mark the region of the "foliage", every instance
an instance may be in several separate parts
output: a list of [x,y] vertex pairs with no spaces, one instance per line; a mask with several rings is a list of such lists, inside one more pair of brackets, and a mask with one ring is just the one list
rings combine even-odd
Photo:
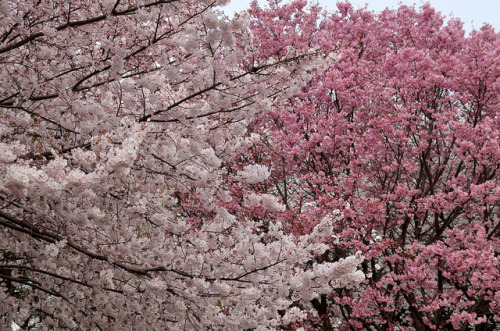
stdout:
[[9,329],[13,321],[24,329],[40,326],[45,329],[222,330],[260,329],[369,330],[492,329],[500,324],[500,194],[498,173],[500,162],[500,36],[488,25],[466,37],[459,20],[445,20],[427,4],[418,9],[404,6],[376,14],[340,1],[337,12],[327,13],[303,0],[270,2],[266,10],[253,3],[250,10],[229,20],[218,10],[225,0],[187,0],[25,1],[13,0],[0,2],[0,276],[0,328]]

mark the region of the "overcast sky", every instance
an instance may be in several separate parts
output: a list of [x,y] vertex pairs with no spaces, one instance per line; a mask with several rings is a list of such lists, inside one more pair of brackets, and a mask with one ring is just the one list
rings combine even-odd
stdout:
[[[447,17],[459,17],[464,23],[465,28],[469,33],[473,28],[478,29],[482,26],[484,22],[491,24],[497,32],[500,31],[500,0],[430,0],[431,5]],[[368,3],[368,9],[372,10],[379,11],[387,7],[392,8],[397,8],[399,2],[408,5],[416,4],[418,6],[427,1],[421,0],[349,0],[355,8],[363,7],[365,3]],[[248,8],[251,0],[231,0],[231,3],[224,9],[227,14],[231,16],[236,11],[244,10]],[[331,10],[336,10],[336,0],[319,0],[320,5],[325,8]],[[259,4],[266,4],[268,0],[259,0]]]

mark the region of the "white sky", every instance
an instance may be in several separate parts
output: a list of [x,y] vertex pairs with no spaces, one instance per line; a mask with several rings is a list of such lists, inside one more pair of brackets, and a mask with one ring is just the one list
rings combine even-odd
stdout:
[[[491,24],[498,33],[500,30],[500,0],[429,0],[432,6],[448,17],[459,17],[464,23],[465,30],[469,32],[474,29],[479,29],[485,23]],[[418,6],[427,1],[421,0],[350,0],[355,9],[363,7],[365,3],[368,3],[368,9],[372,10],[379,11],[387,7],[392,8],[397,8],[400,2],[406,5],[416,4]],[[243,10],[249,7],[251,0],[232,0],[228,6],[224,7],[224,11],[231,16],[234,12]],[[332,11],[336,9],[336,0],[319,0],[320,5],[324,8]],[[257,0],[261,5],[265,5],[268,0]]]

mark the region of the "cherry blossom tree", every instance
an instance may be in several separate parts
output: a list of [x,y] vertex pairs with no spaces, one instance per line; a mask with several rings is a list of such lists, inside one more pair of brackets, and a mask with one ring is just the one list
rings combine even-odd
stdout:
[[388,330],[468,329],[491,330],[500,326],[500,178],[500,35],[488,24],[466,37],[460,20],[452,19],[445,24],[443,17],[427,4],[418,9],[404,6],[376,14],[365,9],[356,10],[346,2],[338,3],[338,11],[324,15],[302,11],[305,1],[295,1],[286,6],[271,5],[267,10],[253,5],[252,12],[257,18],[251,28],[266,47],[260,51],[262,58],[283,54],[293,47],[318,48],[325,52],[335,51],[336,61],[329,62],[327,69],[316,73],[301,91],[271,112],[256,118],[248,131],[260,137],[260,142],[238,157],[233,169],[245,169],[248,163],[267,165],[266,180],[258,183],[247,181],[229,184],[233,199],[227,207],[233,214],[267,220],[269,226],[278,219],[286,232],[298,235],[314,232],[319,220],[337,210],[342,211],[344,217],[333,219],[333,233],[338,241],[325,241],[330,247],[315,261],[336,262],[359,250],[366,257],[361,266],[366,279],[358,288],[339,288],[309,300],[317,314],[309,316],[307,323],[294,325],[313,329]]
[[[232,159],[260,142],[262,137],[247,130],[253,119],[272,109],[282,109],[316,71],[332,63],[331,52],[301,42],[276,51],[250,33],[247,13],[228,21],[217,8],[224,0],[180,0],[32,1],[0,1],[0,235],[0,328],[8,330],[13,322],[25,330],[37,325],[47,329],[151,330],[212,329],[233,330],[291,325],[316,314],[309,302],[333,293],[334,288],[352,288],[361,282],[365,275],[357,269],[363,258],[353,251],[336,262],[318,258],[333,247],[332,232],[344,218],[341,211],[331,208],[322,210],[303,233],[288,230],[278,216],[270,222],[267,214],[260,217],[233,213],[232,194],[225,182],[251,186],[276,178],[275,169],[252,161],[232,170]],[[292,202],[276,200],[273,196],[249,195],[243,206],[258,203],[277,214]],[[485,179],[476,185],[490,185],[491,169],[479,162],[475,171]],[[491,214],[491,198],[481,186],[476,191]],[[478,232],[491,239],[491,230],[478,228]],[[455,236],[469,236],[466,228]],[[301,22],[306,29],[315,20]],[[494,162],[488,153],[481,160]],[[474,84],[473,76],[461,84]],[[463,141],[464,152],[473,149]],[[485,302],[491,301],[489,292],[484,294]],[[476,120],[481,124],[486,113]],[[475,281],[483,284],[482,276]]]

